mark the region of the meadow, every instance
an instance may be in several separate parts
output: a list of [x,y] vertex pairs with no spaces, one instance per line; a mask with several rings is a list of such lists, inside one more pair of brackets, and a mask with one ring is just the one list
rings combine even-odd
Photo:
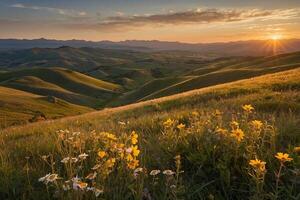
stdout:
[[77,116],[13,127],[1,130],[0,141],[3,147],[0,151],[0,199],[152,199],[296,199],[300,197],[300,68],[200,89],[162,98],[137,103],[121,107],[106,109]]
[[53,49],[45,48],[38,48],[0,52],[0,97],[0,120],[0,127],[8,127],[13,125],[30,123],[39,119],[53,119],[106,108],[119,106],[154,99],[192,90],[272,73],[298,68],[300,61],[300,53],[296,52],[275,55],[254,57],[244,56],[219,57],[215,55],[207,55],[195,52],[181,51],[169,51],[145,52],[91,48],[62,47]]

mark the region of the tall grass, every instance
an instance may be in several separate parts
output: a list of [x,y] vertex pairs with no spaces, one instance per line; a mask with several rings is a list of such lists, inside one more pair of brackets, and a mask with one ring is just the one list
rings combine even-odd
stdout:
[[[5,149],[1,151],[1,181],[7,184],[1,184],[1,194],[3,198],[48,199],[145,199],[291,199],[299,199],[299,148],[292,142],[287,141],[288,135],[282,132],[282,124],[277,124],[281,119],[276,119],[272,116],[257,113],[250,104],[237,109],[231,110],[195,110],[170,116],[137,119],[128,121],[121,121],[103,126],[101,130],[93,130],[81,132],[74,130],[60,130],[44,135],[47,141],[42,141],[39,147],[27,147],[21,151],[15,143],[15,152],[9,152],[10,156],[5,156]],[[23,169],[19,172],[13,170],[13,166],[8,165],[14,163],[19,164],[23,163]],[[293,116],[286,117],[289,126],[296,125],[297,121]],[[283,152],[287,154],[278,157],[277,152]],[[21,186],[15,185],[22,182]],[[21,180],[13,180],[14,177]]]

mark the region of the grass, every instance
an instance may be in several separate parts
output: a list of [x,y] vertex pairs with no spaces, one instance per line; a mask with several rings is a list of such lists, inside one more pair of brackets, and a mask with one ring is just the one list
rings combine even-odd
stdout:
[[192,70],[188,70],[184,73],[175,77],[170,77],[152,80],[136,89],[124,94],[120,98],[115,101],[117,105],[141,101],[148,100],[171,95],[191,90],[215,85],[253,77],[265,74],[277,72],[291,69],[298,68],[300,64],[299,51],[294,53],[285,54],[273,56],[253,58],[245,57],[220,58],[212,61],[198,64]]
[[[51,199],[55,196],[59,199],[94,199],[96,194],[101,199],[142,199],[181,199],[299,199],[299,174],[300,160],[296,148],[300,142],[300,92],[300,68],[292,70],[205,88],[171,96],[130,105],[52,121],[35,123],[24,126],[9,128],[1,131],[0,141],[6,147],[0,150],[0,199]],[[48,173],[52,173],[52,182],[45,184],[37,180]],[[274,157],[279,152],[288,153],[293,160],[287,161]],[[262,167],[263,163],[250,165],[249,162],[256,158],[265,162],[266,170]],[[241,107],[246,104],[251,104],[255,109],[248,111]],[[75,162],[75,158],[80,159],[83,153],[89,154],[87,158]],[[96,172],[95,178],[85,178],[90,174]],[[136,160],[143,169],[137,170]],[[67,157],[72,157],[74,162],[70,163]],[[240,130],[244,133],[243,138],[238,134]],[[262,124],[253,123],[254,120],[259,120]],[[78,180],[73,179],[76,175],[82,179]],[[55,174],[62,178],[55,180]],[[91,170],[96,165],[101,168]],[[74,184],[75,189],[67,189]],[[86,183],[91,189],[87,192]],[[66,164],[60,163],[65,158]],[[66,129],[70,131],[56,131]],[[63,182],[72,179],[72,182]]]
[[65,101],[59,99],[54,102],[50,101],[47,97],[36,95],[18,90],[4,87],[0,86],[1,100],[0,98],[1,107],[0,122],[1,120],[0,127],[2,128],[14,125],[30,123],[28,122],[43,113],[47,119],[50,119],[72,115],[76,115],[92,111],[93,109],[69,103]]
[[117,95],[122,89],[122,87],[118,85],[104,81],[87,76],[78,72],[73,71],[61,68],[33,68],[31,69],[17,70],[17,71],[2,73],[0,75],[0,84],[7,87],[18,89],[29,92],[41,95],[51,95],[55,97],[60,98],[71,103],[90,107],[94,108],[98,108],[104,105],[106,101],[112,98]]

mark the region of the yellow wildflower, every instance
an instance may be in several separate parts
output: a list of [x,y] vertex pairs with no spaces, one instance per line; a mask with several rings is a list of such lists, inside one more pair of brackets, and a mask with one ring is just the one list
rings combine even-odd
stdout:
[[251,113],[254,109],[254,108],[251,104],[247,104],[242,106],[243,110],[249,113]]
[[102,158],[106,156],[106,152],[104,151],[99,151],[98,154],[99,157]]
[[249,165],[250,165],[256,170],[260,172],[265,172],[265,168],[266,162],[262,161],[258,159],[254,159],[256,160],[250,160]]
[[239,127],[239,123],[236,121],[231,121],[230,124],[233,129],[237,129]]
[[186,125],[182,123],[181,122],[178,126],[177,124],[177,128],[181,130],[182,129],[184,129]]
[[133,160],[134,159],[132,155],[130,154],[129,153],[126,157],[126,160],[129,162]]
[[251,123],[252,127],[256,130],[260,130],[263,125],[264,124],[260,121],[258,120],[255,120],[251,121]]
[[226,135],[228,131],[226,129],[220,128],[218,127],[215,132],[221,135]]
[[164,122],[163,125],[167,128],[171,127],[174,123],[174,120],[171,120],[170,118]]
[[290,158],[289,155],[290,154],[279,152],[274,156],[281,162],[284,163],[285,162],[289,162],[293,160],[293,158]]
[[128,168],[131,169],[136,169],[139,165],[139,160],[135,159],[133,160],[127,164]]
[[116,159],[115,158],[111,158],[106,161],[106,165],[108,168],[112,168],[114,165],[116,161]]
[[110,134],[110,132],[107,136],[108,139],[113,140],[117,140],[117,138],[114,134]]
[[131,138],[131,143],[134,145],[138,143],[138,133],[137,135],[135,131],[132,131]]
[[231,135],[233,137],[239,142],[242,140],[243,140],[244,136],[244,132],[240,129],[239,128],[237,129],[232,130]]
[[139,155],[140,151],[138,148],[138,146],[133,146],[131,147],[133,156],[137,157]]

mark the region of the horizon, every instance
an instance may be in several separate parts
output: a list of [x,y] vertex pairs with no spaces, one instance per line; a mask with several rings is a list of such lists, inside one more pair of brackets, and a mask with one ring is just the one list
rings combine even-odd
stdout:
[[2,28],[0,32],[0,38],[32,39],[41,38],[52,38],[56,40],[65,40],[108,41],[116,42],[129,40],[164,41],[187,43],[209,43],[256,40],[269,40],[273,38],[284,39],[288,39],[297,38],[300,33],[300,2],[296,0],[289,0],[288,3],[277,0],[273,1],[266,1],[262,2],[257,0],[249,2],[230,0],[225,2],[221,0],[211,2],[207,0],[200,1],[190,0],[184,2],[177,0],[171,2],[166,0],[143,1],[132,0],[128,1],[114,0],[109,2],[99,1],[82,2],[78,0],[72,2],[65,0],[60,1],[14,0],[11,1],[5,0],[0,3],[0,24]]
[[[275,40],[271,38],[262,39],[258,39],[240,40],[223,41],[217,42],[198,42],[192,43],[194,42],[188,42],[165,40],[120,40],[115,40],[117,41],[111,40],[93,40],[77,39],[73,38],[69,39],[65,39],[45,38],[44,37],[38,38],[26,39],[28,38],[1,38],[0,36],[0,40],[21,40],[33,41],[38,40],[57,41],[80,41],[96,43],[101,42],[107,42],[118,43],[135,41],[140,42],[153,42],[172,43],[177,43],[193,45],[202,44],[219,44],[224,43],[224,44],[228,43],[245,42],[266,42]],[[300,40],[300,38],[286,38],[284,39],[277,39],[281,41],[280,42],[292,40]]]

